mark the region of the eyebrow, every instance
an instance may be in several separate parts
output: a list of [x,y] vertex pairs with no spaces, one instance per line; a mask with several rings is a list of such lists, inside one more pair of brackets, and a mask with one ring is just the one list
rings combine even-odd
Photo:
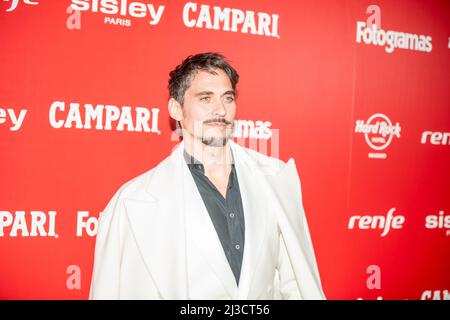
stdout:
[[[196,93],[195,96],[214,95],[214,92],[210,91],[201,91],[203,92]],[[229,90],[227,91],[220,96],[230,95],[230,94],[234,96],[236,95],[235,90]]]

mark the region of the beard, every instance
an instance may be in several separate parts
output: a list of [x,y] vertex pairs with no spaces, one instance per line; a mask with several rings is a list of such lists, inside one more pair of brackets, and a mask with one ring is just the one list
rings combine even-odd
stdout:
[[[203,144],[207,146],[216,147],[224,147],[228,141],[232,137],[235,127],[234,120],[216,119],[211,119],[204,122],[195,122],[194,127],[192,131],[187,131],[183,126],[181,129],[181,135],[189,134],[195,139],[199,141]],[[225,135],[217,135],[205,134],[204,129],[204,125],[211,122],[222,122],[226,124],[232,126],[225,128]]]
[[228,137],[202,137],[201,140],[201,142],[205,145],[213,147],[221,147],[225,146],[228,140]]
[[234,126],[231,128],[226,130],[226,135],[224,136],[207,136],[203,135],[199,138],[203,144],[212,147],[224,147],[228,141],[231,137],[233,133]]
[[[231,128],[226,128],[225,132],[226,132],[225,136],[205,136],[203,133],[200,139],[203,144],[212,147],[224,147],[233,134],[234,128],[234,122],[229,122],[230,125],[231,123]],[[222,121],[227,123],[229,123],[224,120]],[[208,122],[212,122],[214,121],[210,121]]]

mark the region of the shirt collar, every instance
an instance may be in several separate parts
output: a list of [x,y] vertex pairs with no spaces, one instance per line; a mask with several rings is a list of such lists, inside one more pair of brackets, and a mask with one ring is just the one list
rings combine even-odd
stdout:
[[[198,160],[193,156],[191,155],[184,149],[183,151],[183,155],[185,160],[187,164],[190,169],[195,169],[200,171],[204,174],[205,174],[204,165]],[[231,154],[232,158],[232,162],[231,164],[232,168],[232,172],[235,168],[235,164],[233,152],[231,148],[230,149]]]

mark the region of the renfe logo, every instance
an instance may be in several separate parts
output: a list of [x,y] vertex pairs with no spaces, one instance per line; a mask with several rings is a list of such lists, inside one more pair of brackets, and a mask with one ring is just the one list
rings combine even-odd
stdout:
[[386,216],[363,216],[355,215],[350,217],[348,225],[348,229],[354,229],[356,224],[356,228],[363,230],[370,229],[382,229],[381,238],[387,235],[391,229],[402,229],[406,218],[402,215],[393,216],[396,209],[392,207],[388,212]]
[[[17,8],[19,1],[20,0],[12,0],[10,8],[5,11],[9,12],[13,11]],[[25,4],[34,5],[38,5],[39,3],[39,2],[27,0],[23,0],[23,1]],[[4,0],[5,2],[10,1],[8,0]]]
[[435,145],[449,145],[450,147],[450,132],[437,132],[425,131],[422,133],[421,140],[421,144],[424,144],[429,143]]

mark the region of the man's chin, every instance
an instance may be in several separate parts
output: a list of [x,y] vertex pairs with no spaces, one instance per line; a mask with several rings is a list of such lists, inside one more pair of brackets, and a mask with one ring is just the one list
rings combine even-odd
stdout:
[[212,147],[224,147],[228,141],[229,137],[202,137],[201,140],[203,144]]

